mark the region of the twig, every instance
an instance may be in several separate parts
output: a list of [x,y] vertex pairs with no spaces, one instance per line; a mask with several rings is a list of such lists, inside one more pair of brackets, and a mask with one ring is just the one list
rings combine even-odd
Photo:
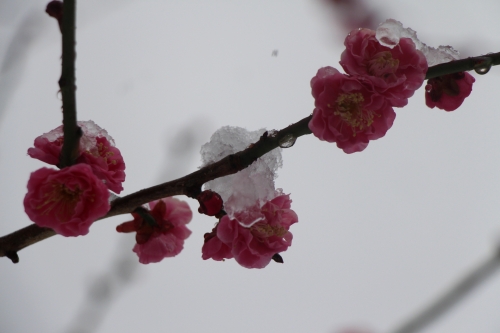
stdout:
[[[102,219],[117,215],[131,213],[136,207],[154,200],[175,195],[186,195],[194,198],[201,190],[202,185],[211,180],[235,173],[247,167],[260,157],[279,146],[281,140],[290,135],[295,138],[312,133],[307,126],[312,116],[308,116],[298,122],[270,135],[266,132],[255,144],[240,152],[228,156],[219,161],[181,178],[145,189],[139,191],[113,201],[110,210]],[[51,229],[38,227],[34,224],[0,238],[0,257],[12,255],[22,249],[56,234]],[[426,79],[442,75],[450,74],[467,70],[473,70],[477,65],[483,63],[487,57],[492,65],[500,65],[500,52],[489,55],[459,60],[430,67],[427,72]],[[65,145],[66,143],[66,131],[65,134]]]
[[429,306],[425,307],[423,311],[415,316],[395,330],[391,333],[413,333],[422,330],[456,305],[475,289],[479,286],[500,269],[500,247],[492,256],[482,263],[459,281],[449,290],[438,298]]
[[61,151],[59,167],[62,168],[72,165],[78,156],[78,152],[79,140],[82,134],[81,129],[77,126],[76,107],[75,62],[76,53],[75,50],[75,30],[76,0],[64,0],[62,23],[62,70],[61,77],[59,81],[59,86],[61,90],[63,105],[63,119],[64,141],[63,146]]
[[[470,71],[474,70],[483,66],[489,67],[491,66],[500,65],[500,52],[494,53],[476,57],[471,57],[446,63],[444,63],[430,67],[429,68],[426,75],[426,79],[432,78],[449,74],[466,71]],[[487,71],[478,73],[486,75]]]

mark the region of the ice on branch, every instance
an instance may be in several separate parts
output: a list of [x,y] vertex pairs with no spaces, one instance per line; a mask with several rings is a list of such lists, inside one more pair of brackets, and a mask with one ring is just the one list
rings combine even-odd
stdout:
[[[115,143],[113,139],[106,130],[99,127],[96,123],[91,120],[87,121],[77,121],[78,126],[82,129],[83,135],[80,141],[80,150],[90,150],[94,148],[97,143],[96,138],[101,137],[106,138],[110,145],[114,147]],[[49,142],[53,142],[63,137],[63,126],[60,126],[40,136],[40,138],[46,138]]]
[[[249,227],[265,218],[260,209],[263,204],[277,196],[274,181],[277,176],[276,172],[282,165],[281,150],[277,148],[264,155],[247,168],[235,174],[216,179],[206,183],[205,188],[218,193],[224,201],[224,208],[231,219],[235,219],[244,226]],[[225,126],[215,132],[208,143],[204,144],[201,149],[202,167],[215,162],[225,157],[245,149],[258,140],[265,130],[249,131],[243,128],[237,127]]]
[[429,67],[439,64],[448,62],[459,59],[459,52],[450,46],[440,46],[436,49],[428,46],[417,38],[417,33],[410,28],[404,28],[401,22],[391,19],[389,19],[380,24],[376,31],[376,37],[380,44],[393,49],[399,42],[400,38],[411,38],[417,49],[421,51],[425,56]]

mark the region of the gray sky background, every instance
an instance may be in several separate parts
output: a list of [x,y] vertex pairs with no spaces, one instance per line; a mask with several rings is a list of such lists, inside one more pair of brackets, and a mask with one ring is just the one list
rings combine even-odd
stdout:
[[[285,265],[271,264],[263,270],[247,270],[232,260],[218,262],[201,260],[202,235],[213,227],[215,220],[195,213],[183,253],[158,264],[138,265],[132,283],[121,289],[96,332],[268,332],[272,333],[335,332],[345,327],[365,327],[377,332],[387,332],[417,311],[490,253],[500,237],[500,157],[499,68],[493,68],[486,76],[476,76],[472,94],[457,111],[449,113],[425,107],[423,87],[417,91],[407,107],[396,110],[396,121],[385,137],[371,143],[364,152],[350,155],[310,135],[299,139],[293,148],[283,150],[284,165],[276,184],[290,194],[300,222],[292,227],[293,245],[283,255]],[[320,66],[338,66],[345,33],[333,14],[317,0],[103,1],[78,1],[77,60],[77,99],[79,120],[93,120],[113,136],[127,163],[124,195],[193,171],[200,165],[198,149],[217,128],[225,125],[242,126],[250,130],[282,128],[309,115],[314,108],[309,83]],[[30,172],[46,165],[26,155],[35,137],[60,125],[61,117],[57,83],[60,73],[60,37],[56,22],[43,13],[46,1],[4,1],[0,1],[0,55],[3,62],[6,50],[20,23],[33,11],[42,17],[25,52],[10,93],[0,95],[5,106],[0,118],[0,236],[30,224],[22,205]],[[0,332],[69,332],[94,280],[111,266],[126,236],[116,233],[114,226],[131,218],[121,216],[94,223],[88,236],[75,238],[54,237],[20,252],[20,264],[0,259]],[[498,40],[500,1],[427,0],[415,1],[377,0],[368,4],[385,18],[394,18],[417,31],[419,38],[430,46],[452,45],[466,56],[500,51]],[[424,332],[499,333],[500,275],[482,286],[476,293]],[[188,143],[189,157],[175,149]],[[185,197],[195,212],[198,203]]]

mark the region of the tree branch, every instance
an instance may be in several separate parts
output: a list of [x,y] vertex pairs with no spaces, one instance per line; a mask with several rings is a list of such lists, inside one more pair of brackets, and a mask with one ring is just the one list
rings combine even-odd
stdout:
[[[313,116],[309,116],[277,132],[266,133],[254,144],[242,151],[228,156],[217,162],[202,168],[190,174],[175,180],[144,189],[112,201],[110,210],[102,219],[117,215],[130,213],[137,207],[154,200],[176,195],[185,195],[194,198],[200,191],[203,184],[211,180],[235,173],[247,167],[264,154],[280,146],[280,142],[287,141],[290,137],[297,138],[311,133],[307,125]],[[17,252],[24,248],[56,234],[52,229],[39,227],[34,224],[0,238],[0,257],[5,256],[18,261]],[[500,53],[464,59],[429,67],[426,79],[432,78],[437,76],[472,70],[486,61],[492,66],[500,64]],[[66,124],[65,127],[65,144],[67,143],[66,136]],[[74,104],[74,89],[73,88],[72,100]],[[65,0],[65,6],[72,1]],[[74,83],[74,63],[72,69]],[[74,135],[75,131],[67,134]],[[75,116],[74,123],[77,129]],[[78,140],[75,145],[78,149]],[[72,29],[74,33],[74,20]]]
[[414,333],[422,330],[456,305],[485,281],[500,269],[500,246],[492,256],[482,263],[459,281],[449,290],[442,295],[429,306],[425,307],[424,310],[392,332],[393,333]]
[[[494,53],[476,57],[471,57],[464,59],[458,60],[429,67],[426,75],[426,79],[430,79],[436,77],[459,72],[476,70],[477,74],[486,74],[491,66],[500,65],[500,52]],[[487,68],[487,71],[482,70],[483,68]]]
[[62,70],[61,77],[59,81],[59,86],[61,90],[63,105],[63,121],[64,141],[60,156],[59,167],[62,168],[73,165],[78,156],[79,148],[79,140],[82,134],[81,129],[77,126],[76,107],[75,62],[76,53],[75,50],[75,32],[76,0],[64,0],[63,6],[62,27]]
[[[102,219],[117,215],[130,213],[143,204],[166,197],[177,195],[183,195],[194,197],[201,192],[201,186],[211,180],[235,173],[246,168],[260,157],[279,146],[281,141],[288,139],[291,135],[295,138],[311,133],[308,124],[312,116],[310,116],[275,133],[265,132],[258,141],[243,151],[228,156],[215,163],[202,168],[184,177],[148,188],[114,200],[111,205],[111,209]],[[0,257],[16,253],[20,250],[35,243],[57,234],[51,228],[43,228],[33,224],[15,232],[0,238]]]

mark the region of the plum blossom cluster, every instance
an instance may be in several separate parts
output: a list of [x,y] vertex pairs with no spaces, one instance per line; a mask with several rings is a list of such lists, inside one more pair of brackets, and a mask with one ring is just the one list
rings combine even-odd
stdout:
[[[264,155],[247,168],[235,174],[213,180],[205,184],[205,190],[195,197],[200,205],[199,212],[211,216],[215,216],[220,219],[211,232],[206,234],[202,252],[202,259],[211,258],[218,261],[234,258],[241,265],[248,268],[262,268],[268,265],[271,260],[282,261],[279,253],[285,251],[291,244],[293,236],[289,231],[290,226],[298,221],[298,217],[291,208],[291,198],[275,188],[274,183],[277,169],[282,166],[281,153],[278,149]],[[142,264],[157,263],[165,258],[175,256],[181,252],[185,239],[192,233],[186,226],[192,218],[192,213],[187,203],[173,198],[166,198],[161,200],[150,202],[147,207],[140,207],[133,212],[133,220],[117,225],[117,231],[125,233],[136,232],[136,244],[133,249]],[[203,165],[207,165],[246,148],[258,139],[266,130],[250,132],[242,128],[226,126],[215,132],[208,143],[202,146],[201,152]]]
[[[472,84],[476,81],[467,71],[429,79],[425,89],[425,95],[426,105],[431,108],[437,107],[446,111],[454,111],[462,104],[465,98],[469,96],[472,90]],[[450,46],[440,46],[437,48],[429,47],[418,39],[415,31],[409,28],[404,28],[401,22],[391,19],[384,21],[377,29],[376,37],[382,45],[390,47],[397,45],[401,38],[410,38],[415,44],[418,50],[422,51],[426,58],[428,66],[432,66],[448,62],[459,59],[459,52]]]
[[[333,142],[346,153],[360,152],[368,146],[369,141],[382,138],[392,126],[396,116],[393,108],[407,106],[408,100],[423,83],[429,65],[433,65],[458,59],[458,53],[453,48],[441,46],[436,49],[427,46],[416,38],[416,33],[409,28],[405,29],[399,21],[387,20],[376,31],[368,29],[358,29],[351,32],[346,38],[344,44],[346,48],[342,53],[340,63],[346,75],[331,67],[321,67],[311,81],[312,94],[315,100],[315,107],[309,127],[315,136],[324,141]],[[454,75],[431,79],[426,87],[426,102],[429,107],[437,107],[450,111],[456,109],[470,93],[474,79],[467,72]]]
[[[109,210],[109,189],[118,193],[123,189],[122,183],[125,179],[125,164],[119,150],[114,146],[114,142],[107,132],[91,121],[77,122],[83,133],[79,145],[79,155],[76,160],[76,164],[59,170],[47,168],[42,168],[32,173],[27,185],[28,191],[24,200],[25,211],[31,220],[39,226],[52,228],[56,232],[64,236],[78,236],[87,234],[90,226],[95,220],[105,215]],[[34,142],[34,148],[28,149],[28,156],[58,167],[59,159],[64,139],[62,126],[55,129],[36,138]]]
[[[286,251],[292,243],[293,236],[289,230],[290,226],[298,221],[298,216],[291,208],[291,201],[288,195],[282,194],[277,190],[276,197],[266,203],[259,209],[264,218],[248,227],[243,226],[240,220],[232,219],[227,215],[223,216],[218,224],[213,228],[212,232],[205,234],[205,242],[202,248],[202,258],[205,260],[211,258],[218,261],[234,258],[242,266],[248,268],[265,268],[278,253]],[[247,224],[252,221],[242,221]]]
[[[205,184],[205,189],[217,192],[223,200],[225,214],[210,233],[205,234],[205,242],[202,248],[202,258],[206,260],[211,258],[218,261],[234,258],[242,266],[248,268],[262,268],[268,265],[273,258],[279,261],[279,253],[286,251],[291,244],[293,236],[289,231],[290,226],[298,221],[297,215],[291,208],[291,200],[289,196],[275,189],[274,181],[277,176],[276,171],[282,164],[280,149],[276,149],[264,155],[247,168],[235,174],[213,180]],[[203,165],[207,165],[246,148],[258,140],[265,130],[250,132],[242,128],[226,126],[215,132],[208,143],[202,146],[201,152]]]
[[315,136],[322,140],[333,142],[346,153],[360,152],[368,146],[369,141],[378,139],[384,136],[391,127],[395,118],[393,107],[403,107],[408,103],[408,99],[423,83],[427,69],[427,62],[423,53],[416,49],[414,42],[409,38],[402,38],[392,48],[382,45],[376,37],[376,32],[369,29],[359,29],[351,32],[346,38],[344,44],[346,48],[342,54],[340,63],[347,74],[343,74],[331,67],[322,67],[311,81],[312,93],[315,100],[315,107],[309,127]]

